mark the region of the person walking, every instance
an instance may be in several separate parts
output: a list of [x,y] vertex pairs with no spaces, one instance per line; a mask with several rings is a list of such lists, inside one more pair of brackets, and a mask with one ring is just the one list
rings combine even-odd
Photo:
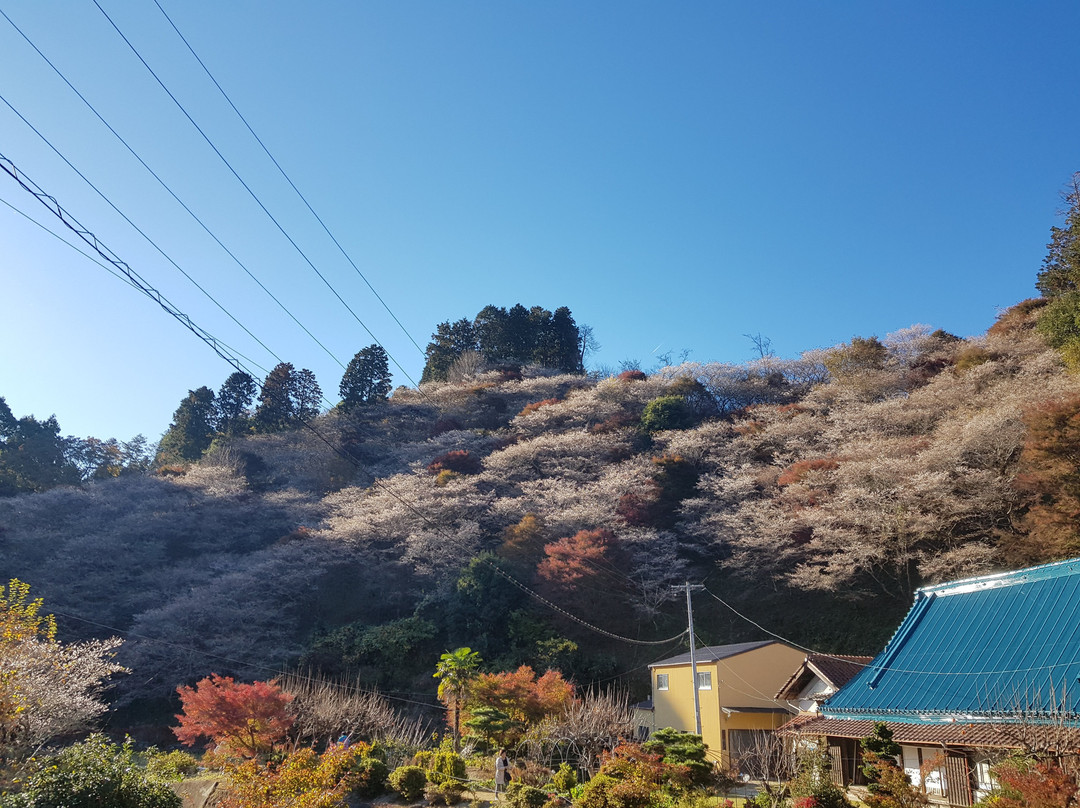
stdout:
[[509,762],[505,748],[499,750],[495,760],[495,795],[498,800],[500,793],[505,792],[509,781]]

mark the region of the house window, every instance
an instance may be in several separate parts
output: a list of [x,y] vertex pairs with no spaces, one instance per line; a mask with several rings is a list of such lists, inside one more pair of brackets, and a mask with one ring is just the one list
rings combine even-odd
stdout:
[[697,677],[698,690],[711,690],[712,688],[711,672],[698,672]]
[[669,675],[666,673],[658,673],[656,676],[656,684],[657,690],[665,691],[669,689]]

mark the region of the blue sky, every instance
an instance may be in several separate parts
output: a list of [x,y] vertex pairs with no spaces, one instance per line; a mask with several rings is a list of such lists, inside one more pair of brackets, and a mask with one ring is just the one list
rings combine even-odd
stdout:
[[[965,336],[984,332],[999,310],[1030,295],[1067,178],[1080,167],[1080,109],[1070,91],[1080,6],[1073,2],[345,2],[159,1],[345,249],[422,348],[439,321],[473,316],[485,304],[567,306],[603,343],[593,365],[689,349],[691,360],[739,362],[753,354],[747,333],[766,335],[781,356],[924,322]],[[92,0],[0,2],[0,7],[243,263],[328,350],[321,348],[194,223],[4,19],[0,19],[0,93],[165,252],[280,358],[314,371],[328,396],[335,397],[343,363],[373,340],[265,215],[120,38]],[[0,391],[17,415],[57,416],[65,434],[158,438],[188,388],[220,385],[232,369],[155,305],[0,204]],[[151,0],[97,0],[326,279],[414,380],[423,359],[259,149]],[[0,151],[198,324],[267,369],[278,361],[203,295],[77,176],[8,106],[0,103]],[[59,222],[3,174],[0,199],[56,230]]]

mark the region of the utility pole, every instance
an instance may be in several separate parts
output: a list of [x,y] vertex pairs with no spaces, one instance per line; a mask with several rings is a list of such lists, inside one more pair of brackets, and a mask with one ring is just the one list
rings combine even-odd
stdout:
[[694,699],[695,724],[697,736],[702,736],[700,702],[698,688],[698,676],[696,662],[695,641],[691,595],[691,591],[704,589],[704,585],[692,585],[686,582],[683,587],[677,586],[670,587],[674,593],[685,588],[687,607],[691,670],[692,668],[692,687]]

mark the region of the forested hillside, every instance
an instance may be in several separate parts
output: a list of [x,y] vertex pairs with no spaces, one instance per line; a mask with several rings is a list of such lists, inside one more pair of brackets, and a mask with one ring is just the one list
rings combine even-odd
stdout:
[[634,645],[573,621],[566,613],[622,638],[650,640],[675,636],[685,624],[685,605],[669,588],[688,579],[707,584],[695,602],[700,640],[708,644],[760,637],[761,632],[717,600],[790,639],[825,651],[870,653],[881,647],[920,584],[1067,555],[1078,546],[1059,518],[1074,470],[1057,468],[1047,451],[1071,439],[1080,386],[1035,328],[1040,303],[1028,301],[1005,314],[984,337],[964,340],[919,326],[782,361],[768,356],[747,365],[689,364],[601,379],[537,369],[477,371],[457,383],[434,383],[318,416],[308,428],[219,437],[197,463],[0,500],[5,574],[27,581],[57,614],[67,636],[126,636],[120,660],[133,671],[117,688],[123,700],[169,696],[177,685],[213,671],[259,679],[298,664],[407,692],[433,692],[432,667],[444,649],[470,644],[492,669],[557,666],[581,683],[622,678],[642,686],[641,666],[681,647]]
[[145,444],[60,439],[57,423],[16,417],[0,402],[0,495],[0,537],[5,575],[28,583],[58,616],[64,640],[123,636],[119,660],[131,670],[116,689],[120,704],[162,703],[181,685],[213,672],[254,679],[297,668],[352,678],[413,701],[434,694],[433,666],[445,650],[469,645],[492,671],[557,668],[579,684],[622,682],[640,693],[646,685],[645,665],[684,647],[685,605],[672,587],[687,580],[706,584],[694,602],[698,638],[705,645],[760,638],[765,630],[818,651],[873,654],[891,634],[917,586],[1074,555],[1080,551],[1080,484],[1075,461],[1080,445],[1080,198],[1073,192],[1065,228],[1055,228],[1038,285],[1044,296],[1006,310],[984,335],[966,339],[919,325],[782,360],[768,353],[748,364],[688,363],[603,377],[580,372],[592,335],[565,310],[484,307],[475,319],[440,324],[428,349],[430,382],[390,392],[386,353],[376,345],[359,351],[339,384],[340,403],[328,409],[314,374],[282,362],[260,386],[241,372],[229,377],[217,393],[205,386],[183,398],[149,472]]

